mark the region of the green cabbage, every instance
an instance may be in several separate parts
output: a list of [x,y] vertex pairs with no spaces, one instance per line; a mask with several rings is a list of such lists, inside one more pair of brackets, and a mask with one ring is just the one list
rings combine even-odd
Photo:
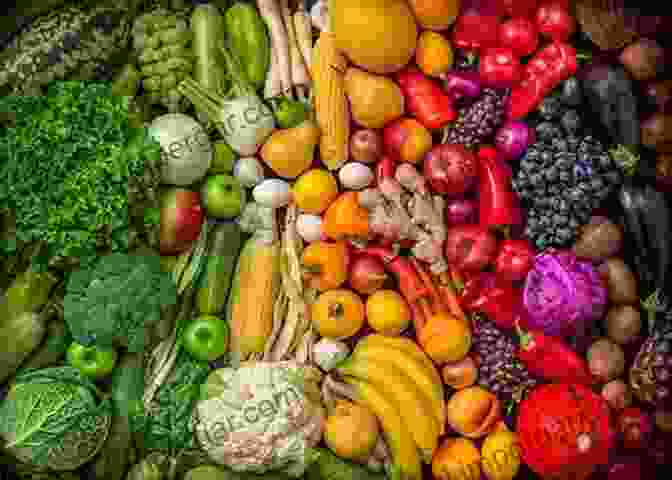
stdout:
[[96,387],[73,367],[56,367],[29,371],[17,376],[15,384],[0,407],[0,435],[7,442],[5,448],[19,460],[40,467],[47,467],[54,470],[74,470],[92,458],[100,449],[107,437],[111,421],[112,405],[109,399],[100,400]]

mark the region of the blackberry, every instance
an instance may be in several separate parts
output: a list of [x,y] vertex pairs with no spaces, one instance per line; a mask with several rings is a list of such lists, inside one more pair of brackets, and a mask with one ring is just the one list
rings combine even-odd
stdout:
[[561,116],[560,122],[563,128],[567,134],[575,134],[579,132],[582,126],[581,119],[578,112],[575,110],[568,110]]
[[488,88],[485,88],[480,98],[472,104],[458,110],[458,118],[454,125],[448,132],[446,139],[446,143],[457,144],[462,144],[470,148],[485,142],[491,138],[502,123],[504,118],[504,92]]
[[535,130],[537,138],[541,141],[551,140],[551,139],[560,135],[561,133],[560,129],[554,124],[550,122],[542,122],[536,126]]
[[535,386],[538,382],[530,373],[515,357],[516,346],[512,339],[499,329],[493,322],[482,316],[475,316],[473,324],[473,346],[479,360],[479,373],[478,384],[491,391],[505,404],[518,403],[529,389]]
[[558,119],[562,115],[562,111],[563,107],[562,102],[558,98],[554,97],[546,97],[541,103],[538,108],[540,116],[545,120],[549,121]]
[[583,101],[583,97],[581,88],[579,80],[575,77],[571,77],[564,81],[561,88],[561,94],[560,98],[564,104],[575,107],[580,106]]

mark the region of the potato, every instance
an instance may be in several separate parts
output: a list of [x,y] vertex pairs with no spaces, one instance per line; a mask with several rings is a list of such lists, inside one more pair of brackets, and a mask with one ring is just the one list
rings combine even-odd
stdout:
[[639,303],[637,280],[631,268],[619,257],[610,257],[598,268],[607,285],[609,301],[616,304],[626,304],[630,305]]
[[582,258],[593,260],[600,260],[614,255],[621,249],[623,242],[623,232],[620,226],[605,218],[593,221],[589,224],[583,227],[576,243],[573,248],[576,255]]
[[606,383],[618,377],[624,373],[625,369],[625,356],[621,346],[608,339],[604,338],[598,340],[592,344],[587,353],[587,358],[589,370],[596,379],[602,383]]
[[636,339],[641,331],[642,323],[641,315],[639,310],[630,305],[615,305],[610,308],[606,317],[606,324],[607,336],[613,341],[621,345],[629,343]]

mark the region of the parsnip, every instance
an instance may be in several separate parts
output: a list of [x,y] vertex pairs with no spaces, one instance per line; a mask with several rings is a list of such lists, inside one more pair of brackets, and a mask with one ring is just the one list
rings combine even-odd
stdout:
[[304,63],[307,68],[308,75],[310,75],[312,42],[312,27],[310,19],[304,8],[300,8],[297,12],[294,13],[293,18],[294,27],[296,34],[296,38]]
[[257,0],[256,4],[259,10],[260,15],[268,27],[271,39],[272,50],[275,50],[278,67],[277,71],[281,81],[283,93],[289,96],[292,95],[291,63],[289,49],[289,43],[286,30],[282,19],[281,10],[276,0]]
[[290,67],[292,86],[295,87],[299,98],[304,99],[307,95],[307,89],[310,84],[310,79],[298,45],[293,22],[288,0],[280,0],[280,8],[289,46]]

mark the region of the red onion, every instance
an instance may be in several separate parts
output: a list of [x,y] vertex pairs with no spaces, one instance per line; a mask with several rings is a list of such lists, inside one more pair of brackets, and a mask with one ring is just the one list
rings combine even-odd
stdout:
[[533,129],[529,127],[526,123],[518,120],[508,120],[497,132],[495,138],[495,145],[505,160],[509,161],[519,159],[525,152],[529,146],[535,142],[535,133]]
[[647,84],[644,90],[644,98],[648,105],[656,111],[665,112],[672,109],[672,80],[665,80],[661,81],[658,81]]
[[471,71],[464,72],[449,72],[444,75],[444,89],[452,100],[456,102],[475,99],[479,97],[481,93],[481,82],[478,73]]
[[368,295],[373,293],[382,287],[388,277],[383,264],[380,260],[370,255],[364,254],[356,258],[350,270],[349,277],[350,286],[356,291],[361,294]]
[[475,184],[478,177],[478,162],[473,152],[458,144],[440,144],[433,147],[426,155],[423,164],[423,175],[428,181],[433,191],[441,195],[459,196],[470,190]]
[[470,224],[475,222],[476,218],[476,201],[469,199],[455,199],[448,202],[446,206],[446,220],[448,225]]

